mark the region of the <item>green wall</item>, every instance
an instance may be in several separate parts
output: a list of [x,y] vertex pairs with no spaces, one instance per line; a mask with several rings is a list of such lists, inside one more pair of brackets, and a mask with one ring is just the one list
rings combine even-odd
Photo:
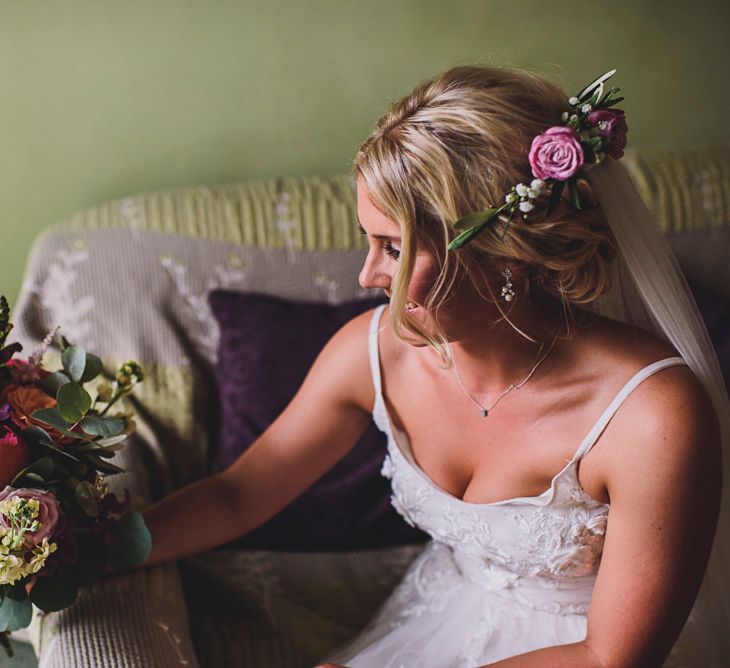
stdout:
[[32,239],[44,226],[101,201],[149,190],[262,177],[346,171],[358,145],[387,104],[422,79],[456,64],[483,62],[528,67],[552,74],[571,91],[612,67],[619,68],[615,81],[627,95],[631,145],[642,147],[709,142],[728,139],[727,28],[730,23],[730,3],[705,1],[616,0],[612,2],[511,0],[132,0],[113,2],[99,0],[0,0],[0,290],[14,301]]

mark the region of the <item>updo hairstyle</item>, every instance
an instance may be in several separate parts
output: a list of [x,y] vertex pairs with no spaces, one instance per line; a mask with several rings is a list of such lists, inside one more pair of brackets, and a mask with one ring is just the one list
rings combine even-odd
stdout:
[[[429,247],[439,259],[439,273],[423,307],[434,314],[462,280],[467,280],[509,320],[509,311],[489,286],[499,265],[519,267],[516,299],[530,299],[545,290],[561,297],[568,317],[571,304],[590,304],[610,287],[610,264],[615,254],[615,243],[601,208],[585,179],[577,180],[583,210],[577,210],[568,202],[566,193],[550,217],[546,217],[546,197],[539,198],[530,214],[516,215],[505,230],[506,219],[495,221],[469,244],[453,252],[446,248],[458,232],[452,225],[468,213],[501,205],[508,190],[519,182],[529,185],[533,178],[528,159],[532,139],[552,126],[562,125],[561,114],[569,109],[566,96],[560,88],[541,75],[515,69],[460,65],[420,85],[388,109],[356,154],[353,167],[354,175],[363,179],[375,207],[400,226],[401,244],[397,270],[392,281],[390,319],[396,335],[415,345],[432,345],[446,366],[450,366],[442,331],[428,331],[406,314],[407,291],[418,247]],[[484,295],[480,286],[486,286],[490,295]]]

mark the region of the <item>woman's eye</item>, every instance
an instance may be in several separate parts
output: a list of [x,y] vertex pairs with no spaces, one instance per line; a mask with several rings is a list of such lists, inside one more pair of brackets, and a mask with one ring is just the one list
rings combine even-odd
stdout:
[[394,260],[398,260],[400,254],[400,250],[393,247],[389,241],[382,241],[382,248],[386,254]]

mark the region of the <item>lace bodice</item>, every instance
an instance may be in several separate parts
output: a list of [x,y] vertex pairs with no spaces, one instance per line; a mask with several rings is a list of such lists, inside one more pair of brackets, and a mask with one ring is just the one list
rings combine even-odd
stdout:
[[[492,503],[478,504],[458,499],[435,484],[416,463],[406,434],[392,424],[382,395],[378,346],[378,325],[384,305],[374,311],[370,331],[370,363],[376,394],[373,413],[375,423],[388,437],[388,451],[381,473],[391,480],[393,505],[407,522],[425,531],[437,542],[449,548],[453,560],[465,578],[490,590],[523,590],[525,599],[531,606],[556,612],[586,612],[601,557],[610,505],[594,500],[581,486],[577,474],[578,463],[592,447],[622,402],[643,379],[666,367],[685,363],[681,357],[666,358],[647,366],[632,377],[615,397],[562,470],[555,475],[548,489],[535,497],[520,497]],[[438,575],[438,566],[431,569]]]

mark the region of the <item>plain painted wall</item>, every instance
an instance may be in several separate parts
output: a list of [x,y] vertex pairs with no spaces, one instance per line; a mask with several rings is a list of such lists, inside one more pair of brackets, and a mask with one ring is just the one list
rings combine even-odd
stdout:
[[730,3],[717,1],[616,0],[612,2],[511,0],[127,0],[123,3],[100,0],[0,1],[0,291],[14,301],[33,238],[44,226],[108,199],[177,186],[220,183],[262,177],[347,172],[352,156],[388,102],[409,91],[417,82],[457,64],[478,62],[526,67],[549,73],[571,94],[594,77],[614,67],[619,71],[612,82],[625,92],[631,144],[640,148],[727,140],[728,85],[727,80]]

